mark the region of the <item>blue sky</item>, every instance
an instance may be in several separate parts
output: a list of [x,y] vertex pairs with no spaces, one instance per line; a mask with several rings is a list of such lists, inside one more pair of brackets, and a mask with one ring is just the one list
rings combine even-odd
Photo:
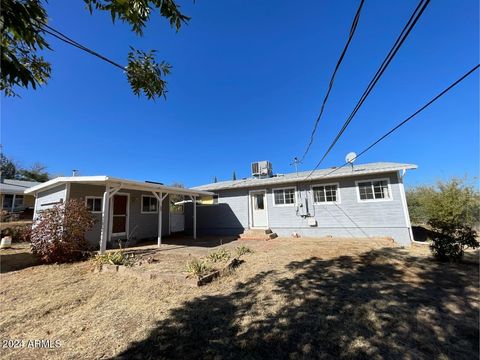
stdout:
[[[83,44],[119,62],[125,63],[130,44],[140,49],[158,49],[158,59],[165,59],[174,66],[168,80],[168,99],[154,102],[134,96],[125,77],[119,69],[54,39],[49,40],[55,51],[46,54],[53,67],[52,80],[38,91],[20,90],[21,98],[2,98],[1,139],[5,154],[25,167],[37,161],[44,163],[52,174],[70,174],[71,169],[79,169],[82,175],[108,175],[133,179],[159,181],[169,184],[175,181],[191,186],[210,182],[215,175],[219,180],[230,179],[235,169],[237,177],[247,177],[251,161],[271,160],[275,172],[284,173],[295,170],[289,165],[294,156],[302,156],[331,74],[346,38],[358,1],[315,1],[181,1],[183,12],[192,17],[190,24],[176,33],[163,19],[153,18],[142,38],[135,36],[124,23],[112,24],[107,13],[88,14],[82,1],[50,0],[47,6],[51,25]],[[477,0],[433,1],[348,129],[324,163],[325,167],[342,164],[347,151],[359,151],[422,105],[479,61],[479,9]],[[407,185],[430,183],[453,176],[479,176],[479,76],[477,72],[406,126],[365,155],[360,162],[391,161],[419,164],[419,169],[407,174]],[[370,0],[365,3],[356,34],[339,72],[313,146],[301,169],[306,170],[313,168],[351,111],[418,2]]]

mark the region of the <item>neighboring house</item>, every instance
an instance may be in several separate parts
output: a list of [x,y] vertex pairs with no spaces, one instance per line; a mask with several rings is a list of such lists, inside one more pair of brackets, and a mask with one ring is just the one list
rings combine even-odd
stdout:
[[24,195],[24,191],[30,188],[39,184],[38,182],[8,179],[0,179],[1,209],[13,213],[18,213],[22,212],[26,210],[33,210],[35,200],[34,196],[30,195]]
[[[38,216],[41,212],[71,199],[79,199],[85,202],[85,206],[91,211],[98,220],[93,229],[86,234],[87,240],[93,245],[99,245],[102,253],[107,247],[107,242],[112,248],[119,240],[157,238],[158,244],[161,244],[162,235],[167,235],[172,232],[183,231],[185,222],[183,206],[171,206],[170,201],[170,196],[177,199],[183,197],[195,202],[197,197],[214,195],[205,191],[165,186],[159,183],[134,181],[103,176],[73,176],[69,177],[59,177],[33,187],[25,191],[25,195],[36,195],[34,217]],[[195,206],[190,224],[194,239],[196,237]]]
[[[197,215],[198,230],[200,234],[214,234],[229,235],[240,234],[246,229],[269,228],[280,236],[301,236],[320,237],[329,235],[339,237],[363,237],[384,236],[393,238],[400,245],[409,245],[413,239],[403,183],[403,179],[407,169],[416,169],[416,165],[393,163],[374,163],[314,171],[305,181],[310,172],[293,173],[282,175],[273,175],[269,162],[252,163],[253,177],[240,180],[218,182],[196,187],[192,189],[214,192],[217,196],[213,206],[198,206]],[[187,229],[192,226],[187,221]]]

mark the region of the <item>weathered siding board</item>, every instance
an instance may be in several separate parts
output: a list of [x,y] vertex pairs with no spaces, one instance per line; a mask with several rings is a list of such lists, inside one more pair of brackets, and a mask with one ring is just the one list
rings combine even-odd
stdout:
[[[75,199],[85,201],[86,196],[103,197],[105,190],[105,186],[97,185],[83,184],[75,183],[71,183],[69,190],[69,199]],[[86,233],[85,237],[89,243],[93,246],[99,246],[101,229],[102,221],[102,213],[93,213],[94,218],[95,216],[96,222],[91,230]]]
[[[267,208],[269,227],[280,236],[289,236],[294,232],[304,236],[327,236],[325,235],[355,237],[388,236],[392,237],[400,243],[405,245],[410,243],[408,220],[405,215],[401,194],[402,191],[397,171],[386,174],[377,174],[349,178],[329,179],[325,181],[305,182],[294,185],[283,185],[278,187],[296,187],[298,203],[300,197],[308,198],[308,212],[317,222],[317,226],[309,227],[307,218],[297,215],[297,206],[275,206],[273,202],[273,191],[276,187],[261,187],[245,189],[219,190],[219,205],[207,206],[198,206],[197,211],[197,227],[200,234],[237,234],[249,226],[249,190],[267,189]],[[386,178],[390,181],[391,200],[362,202],[358,200],[357,194],[356,181],[378,179]],[[331,183],[339,183],[340,204],[314,204],[311,186]],[[191,230],[192,225],[191,220],[192,212],[191,205],[186,213],[187,228]]]
[[[158,213],[148,214],[141,214],[141,196],[143,195],[154,196],[151,192],[145,192],[130,190],[122,190],[121,193],[130,193],[130,218],[129,225],[131,232],[137,225],[137,229],[134,234],[137,239],[141,239],[157,237],[158,229]],[[163,200],[162,207],[162,236],[169,235],[169,197],[167,197]]]
[[[151,192],[146,192],[131,190],[120,190],[118,194],[129,194],[130,201],[129,204],[129,232],[131,233],[136,229],[133,235],[137,240],[149,238],[156,238],[158,233],[158,213],[146,214],[141,214],[141,195],[153,196]],[[82,199],[83,200],[88,196],[102,197],[105,190],[105,186],[85,184],[78,184],[72,183],[70,186],[70,198]],[[93,229],[86,234],[87,239],[93,246],[98,246],[100,240],[102,216],[100,212],[93,214],[97,220]],[[162,215],[162,236],[169,235],[169,199],[168,197],[163,200]],[[114,236],[113,241],[116,241]]]
[[66,185],[60,185],[55,187],[39,193],[36,200],[35,209],[35,216],[40,212],[47,209],[52,208],[56,204],[66,201]]
[[[313,204],[313,193],[310,189],[310,184],[302,184],[297,187],[297,196],[308,197],[310,215],[316,219],[319,227],[404,227],[406,226],[402,203],[396,173],[385,176],[368,176],[360,178],[350,179],[342,179],[335,181],[339,183],[340,200],[340,204],[327,203],[323,204]],[[306,219],[296,215],[296,206],[273,206],[273,189],[269,189],[267,193],[269,225],[272,228],[296,228],[309,227]],[[392,200],[383,201],[359,202],[357,198],[357,191],[355,181],[375,179],[377,178],[388,178],[390,182],[390,186],[392,193]],[[316,182],[311,185],[322,185],[322,182]]]
[[[239,234],[243,232],[245,228],[248,228],[248,189],[240,189],[238,190],[217,191],[219,197],[217,205],[197,206],[197,233],[200,235],[222,235]],[[193,208],[191,202],[185,209],[185,227],[187,232],[191,233],[193,228]]]

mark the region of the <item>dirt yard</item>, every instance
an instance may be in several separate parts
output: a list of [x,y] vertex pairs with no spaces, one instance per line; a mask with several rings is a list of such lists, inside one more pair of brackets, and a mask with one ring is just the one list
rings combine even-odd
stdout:
[[[479,279],[478,254],[469,256],[471,261],[457,265],[436,263],[429,258],[428,248],[401,249],[388,240],[306,239],[279,239],[266,242],[244,241],[229,242],[222,246],[232,248],[244,243],[256,252],[245,256],[243,264],[232,274],[203,287],[196,288],[105,273],[92,273],[88,262],[62,265],[38,265],[28,252],[28,247],[17,244],[15,249],[1,250],[0,301],[0,337],[2,341],[2,359],[200,359],[261,359],[335,358],[474,359],[479,358]],[[167,264],[170,260],[204,256],[215,248],[210,241],[194,247],[181,243],[165,244],[158,252],[154,247],[138,248],[133,251],[160,254],[167,266],[183,268],[185,264]],[[51,349],[28,349],[28,340],[51,340]],[[18,348],[6,348],[15,344]]]

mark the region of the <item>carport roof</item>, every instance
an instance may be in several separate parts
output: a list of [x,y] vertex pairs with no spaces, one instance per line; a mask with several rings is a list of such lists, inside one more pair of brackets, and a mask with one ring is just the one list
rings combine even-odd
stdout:
[[386,162],[376,162],[378,163],[358,164],[353,166],[347,166],[343,167],[322,169],[314,171],[310,177],[306,180],[305,179],[310,173],[310,171],[298,172],[299,173],[278,174],[268,178],[250,178],[228,181],[223,181],[194,187],[191,189],[213,191],[230,189],[255,187],[286,184],[307,181],[310,183],[315,181],[365,175],[386,173],[400,171],[410,169],[416,169],[418,165],[409,164]]
[[10,179],[3,179],[0,184],[0,193],[3,194],[16,194],[20,195],[23,194],[26,189],[30,188],[39,184],[41,184],[39,182],[29,181]]
[[195,196],[204,196],[213,195],[213,193],[204,190],[183,188],[167,186],[158,183],[148,182],[143,182],[105,176],[71,176],[69,177],[58,177],[56,178],[32,187],[24,191],[25,194],[35,194],[41,191],[44,191],[56,186],[69,183],[75,183],[97,185],[116,187],[120,187],[123,189],[127,189],[145,191],[152,191],[175,194]]

